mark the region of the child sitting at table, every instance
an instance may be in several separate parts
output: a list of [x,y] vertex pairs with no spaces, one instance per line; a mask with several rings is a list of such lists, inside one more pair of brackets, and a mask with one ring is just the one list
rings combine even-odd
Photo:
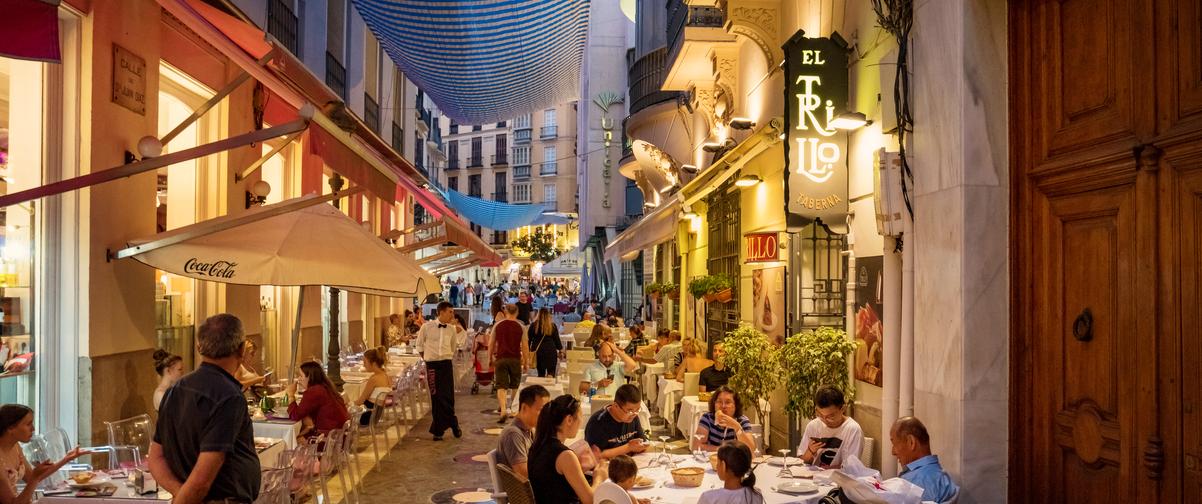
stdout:
[[650,501],[647,499],[639,499],[629,492],[636,484],[638,477],[638,467],[634,459],[627,455],[619,455],[609,461],[608,468],[610,481],[616,484],[624,490],[630,498],[630,504],[644,504]]
[[698,504],[764,504],[763,495],[755,487],[756,478],[752,466],[752,453],[748,446],[740,441],[726,441],[718,448],[717,455],[718,460],[716,472],[724,484],[723,488],[708,490],[699,499]]

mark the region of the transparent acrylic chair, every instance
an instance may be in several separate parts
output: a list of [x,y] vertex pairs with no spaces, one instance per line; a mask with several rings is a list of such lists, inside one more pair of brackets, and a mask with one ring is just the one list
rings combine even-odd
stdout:
[[[111,422],[105,422],[108,435],[109,446],[115,449],[119,447],[131,447],[137,450],[133,459],[122,462],[124,468],[138,467],[142,465],[141,457],[148,453],[153,437],[153,423],[149,415],[143,414],[133,417]],[[124,467],[132,463],[132,467]]]

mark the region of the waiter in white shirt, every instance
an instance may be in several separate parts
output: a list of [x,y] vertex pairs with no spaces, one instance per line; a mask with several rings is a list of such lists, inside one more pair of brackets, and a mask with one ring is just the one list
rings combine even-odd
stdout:
[[416,346],[422,357],[426,362],[428,383],[430,391],[433,417],[430,429],[434,441],[441,441],[448,426],[456,438],[462,438],[462,433],[454,410],[454,394],[453,359],[457,349],[463,345],[467,333],[455,317],[451,303],[443,301],[437,305],[436,320],[423,324],[417,333]]

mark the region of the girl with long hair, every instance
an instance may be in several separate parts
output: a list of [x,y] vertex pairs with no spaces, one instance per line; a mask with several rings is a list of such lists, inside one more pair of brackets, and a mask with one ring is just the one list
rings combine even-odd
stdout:
[[585,342],[584,346],[593,348],[595,352],[599,351],[602,344],[607,341],[612,341],[613,336],[611,328],[604,324],[595,324],[592,328],[589,338]]
[[183,367],[182,357],[177,355],[172,354],[163,349],[159,349],[154,352],[153,357],[155,361],[155,371],[160,376],[160,380],[153,394],[153,405],[156,411],[158,410],[163,397],[168,389],[183,376],[184,372]]
[[688,337],[682,343],[682,359],[676,370],[676,381],[683,381],[685,373],[690,372],[694,372],[699,373],[706,368],[713,365],[713,362],[705,357],[705,345],[703,341],[695,337]]
[[544,307],[539,310],[534,322],[528,330],[528,342],[531,351],[535,356],[535,364],[539,377],[555,377],[557,368],[558,356],[563,349],[563,345],[559,335],[558,329],[552,318],[550,310]]
[[[35,465],[31,465],[22,452],[20,444],[30,442],[34,433],[34,419],[33,410],[26,406],[17,404],[6,404],[0,407],[0,470],[4,477],[0,487],[0,504],[28,504],[32,502],[37,488],[42,481],[76,458],[90,453],[77,447],[68,452],[65,457],[57,461],[41,461]],[[26,485],[22,491],[17,490],[18,483],[23,481]]]
[[576,434],[581,423],[580,403],[575,397],[564,394],[546,404],[540,414],[528,458],[528,471],[536,502],[573,504],[571,503],[593,504],[593,492],[608,478],[605,463],[595,466],[591,485],[585,477],[579,456],[565,445],[564,441]]
[[288,397],[296,398],[298,384],[304,393],[300,403],[293,402],[287,407],[290,420],[303,422],[301,437],[311,439],[334,429],[341,428],[350,417],[345,402],[325,373],[320,364],[310,361],[301,364],[297,380],[290,384],[287,390]]
[[729,441],[720,446],[717,452],[717,467],[716,471],[723,484],[723,488],[708,490],[699,499],[698,504],[763,504],[764,500],[759,490],[755,488],[756,480],[752,465],[752,454],[748,446],[739,441]]

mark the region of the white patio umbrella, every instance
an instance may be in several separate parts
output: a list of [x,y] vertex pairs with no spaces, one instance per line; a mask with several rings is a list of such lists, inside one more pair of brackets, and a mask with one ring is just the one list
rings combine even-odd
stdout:
[[[331,205],[319,204],[335,198],[331,195],[320,197],[311,195],[254,209],[241,214],[220,217],[129,242],[129,247],[114,255],[118,258],[130,257],[161,270],[196,279],[246,285],[302,286],[325,285],[368,294],[396,297],[424,297],[440,288],[437,278]],[[292,368],[295,364],[300,328],[300,312],[303,302],[303,288],[292,338]]]

